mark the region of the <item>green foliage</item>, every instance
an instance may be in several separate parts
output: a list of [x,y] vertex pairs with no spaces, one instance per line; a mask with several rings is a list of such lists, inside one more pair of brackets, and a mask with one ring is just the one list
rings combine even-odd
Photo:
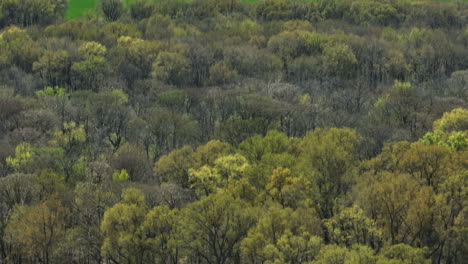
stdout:
[[435,121],[434,120],[433,129],[435,131],[440,130],[444,132],[460,131],[464,131],[468,130],[468,110],[461,108],[456,108],[449,112],[443,114],[442,118],[441,118]]
[[15,26],[11,26],[4,29],[0,34],[0,45],[1,49],[8,52],[3,55],[3,59],[5,64],[12,64],[16,65],[22,69],[29,71],[32,69],[33,63],[40,56],[41,50],[38,46],[32,39],[25,30]]
[[105,56],[105,55],[107,51],[106,47],[99,43],[95,42],[85,42],[79,47],[78,51],[83,54],[83,56],[87,57],[92,56]]
[[192,204],[183,211],[183,225],[185,226],[184,239],[187,247],[193,252],[198,252],[208,263],[224,263],[233,259],[239,253],[241,240],[246,236],[248,231],[255,223],[255,215],[253,209],[248,206],[244,201],[232,198],[229,194],[219,193],[204,198],[197,202]]
[[104,77],[105,65],[105,58],[101,56],[90,55],[86,56],[84,60],[76,62],[72,64],[71,68],[73,79],[73,84],[76,89],[87,89],[96,90]]
[[32,67],[33,71],[38,72],[42,78],[46,80],[50,85],[65,84],[67,78],[67,74],[69,70],[71,62],[70,54],[64,50],[57,51],[48,51],[40,57],[38,61],[34,62]]
[[182,185],[186,185],[188,181],[188,174],[189,170],[195,162],[192,155],[193,154],[193,150],[190,146],[186,146],[182,148],[174,151],[169,154],[162,157],[155,163],[154,170],[155,174],[158,176],[160,182],[173,182],[178,183]]
[[67,7],[67,0],[35,0],[37,1],[29,0],[4,0],[0,2],[0,23],[5,25],[16,24],[22,26],[28,26],[36,24],[42,24],[40,25],[51,23],[64,17]]
[[[0,263],[80,263],[261,264],[338,263],[348,264],[419,263],[465,263],[468,258],[467,112],[468,70],[466,17],[468,6],[462,3],[438,3],[410,1],[330,0],[307,1],[273,0],[258,1],[224,0],[107,0],[103,1],[69,0],[69,14],[81,17],[62,22],[67,0],[0,0]],[[87,4],[92,9],[86,15],[78,14]]]
[[68,211],[59,200],[46,200],[34,206],[20,206],[16,207],[7,226],[5,231],[9,240],[8,242],[19,248],[21,253],[29,257],[38,257],[44,260],[45,263],[49,263],[53,258],[57,256],[57,249],[63,240],[64,234],[64,226],[65,220],[68,214]]
[[178,53],[172,52],[164,52],[166,51],[160,53],[153,64],[153,75],[156,79],[172,84],[176,85],[184,83],[189,70],[189,62],[187,58],[183,55]]
[[81,143],[86,140],[86,133],[83,125],[78,125],[74,121],[70,122],[64,122],[62,130],[58,130],[54,132],[54,139],[50,141],[50,144],[54,146],[63,146],[67,150],[69,150],[76,145]]
[[184,244],[181,238],[180,230],[182,229],[179,222],[179,212],[176,210],[172,210],[167,207],[162,206],[158,206],[149,211],[146,216],[140,231],[145,237],[144,243],[148,248],[153,256],[152,258],[163,263],[177,263],[179,256],[179,252]]
[[462,151],[468,149],[468,134],[467,130],[466,119],[468,118],[466,109],[458,108],[444,114],[443,117],[433,122],[433,127],[434,131],[426,133],[420,140],[423,143],[429,145],[434,145],[445,146],[457,151]]
[[41,90],[36,91],[36,95],[42,97],[50,96],[53,97],[61,97],[65,95],[65,89],[61,87],[57,86],[51,87],[52,86],[48,86]]
[[100,6],[102,13],[103,11],[104,16],[107,21],[115,21],[121,17],[123,15],[124,11],[124,4],[123,0],[103,0],[100,2]]
[[359,140],[359,138],[355,131],[348,129],[342,129],[333,128],[329,129],[318,129],[307,134],[300,143],[299,147],[302,154],[298,169],[302,172],[301,174],[310,179],[318,189],[318,205],[320,208],[322,217],[327,218],[333,216],[333,206],[335,197],[347,192],[353,176],[353,171],[357,164],[356,148]]
[[362,209],[355,205],[354,206],[343,209],[340,213],[332,218],[325,221],[325,225],[328,231],[331,241],[341,246],[350,247],[355,244],[359,244],[368,245],[372,247],[378,246],[381,238],[381,230],[379,230],[375,221],[367,217]]
[[392,25],[398,25],[400,21],[400,15],[395,7],[390,4],[380,2],[376,1],[355,1],[351,3],[350,8],[345,14],[345,17],[356,23],[361,24],[367,23],[369,24]]
[[129,177],[127,170],[123,169],[121,170],[115,171],[112,176],[113,180],[117,182],[120,182],[127,181]]
[[31,162],[33,157],[33,152],[30,144],[25,142],[23,142],[18,145],[15,149],[15,156],[13,157],[7,157],[6,160],[7,164],[17,170]]
[[358,62],[353,52],[349,46],[341,44],[336,45],[328,46],[324,48],[323,60],[325,69],[328,74],[336,75],[346,77],[352,76],[355,66]]
[[423,264],[431,263],[431,261],[425,257],[426,253],[424,249],[414,248],[408,245],[402,244],[398,244],[393,246],[392,246],[382,252],[378,262],[376,263],[400,263],[404,264],[408,263]]
[[189,169],[189,179],[192,183],[191,187],[197,192],[198,196],[207,196],[218,191],[224,187],[227,187],[230,183],[234,184],[243,177],[244,172],[250,167],[245,157],[238,154],[233,155],[221,156],[215,160],[213,166],[209,166],[205,165],[198,169]]
[[66,190],[66,186],[64,180],[64,176],[53,171],[49,169],[45,169],[47,170],[42,170],[36,173],[35,176],[38,185],[42,196],[45,197],[52,195],[62,195]]
[[232,82],[238,75],[238,74],[235,70],[230,67],[230,65],[223,61],[221,61],[211,66],[209,70],[209,84],[216,85],[226,84]]
[[144,250],[142,238],[138,234],[138,230],[144,221],[146,212],[147,210],[144,204],[144,196],[138,189],[130,188],[124,190],[122,196],[122,201],[116,204],[111,208],[105,212],[100,228],[104,236],[104,242],[102,246],[102,252],[103,256],[116,257],[120,255],[129,261],[140,262],[143,257]]

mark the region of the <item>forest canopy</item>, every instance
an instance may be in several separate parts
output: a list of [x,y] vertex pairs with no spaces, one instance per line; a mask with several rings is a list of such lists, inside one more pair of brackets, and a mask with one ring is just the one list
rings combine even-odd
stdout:
[[[138,264],[154,263],[197,264],[464,264],[468,258],[468,5],[462,1],[321,0],[313,1],[265,0],[255,1],[227,0],[112,0],[90,1],[42,0],[0,0],[0,263],[31,264],[87,263]],[[72,14],[89,6],[91,11]]]

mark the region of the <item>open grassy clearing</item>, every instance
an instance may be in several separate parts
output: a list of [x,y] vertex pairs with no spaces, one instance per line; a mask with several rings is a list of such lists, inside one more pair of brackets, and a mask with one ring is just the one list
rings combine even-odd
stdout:
[[[66,16],[67,19],[70,19],[82,16],[88,12],[89,11],[95,9],[98,4],[100,0],[69,0],[69,5]],[[126,4],[128,4],[132,2],[134,0],[125,0]]]

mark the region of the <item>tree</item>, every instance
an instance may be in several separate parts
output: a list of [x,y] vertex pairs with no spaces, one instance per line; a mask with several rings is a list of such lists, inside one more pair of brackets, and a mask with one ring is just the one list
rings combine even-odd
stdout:
[[74,121],[69,122],[64,122],[62,130],[55,130],[53,133],[53,139],[49,141],[50,146],[59,147],[63,148],[63,153],[60,153],[60,160],[61,166],[65,174],[65,182],[69,182],[71,180],[77,180],[73,178],[75,165],[77,164],[80,157],[81,152],[83,149],[83,143],[87,140],[87,135],[83,125],[78,125]]
[[50,143],[51,145],[55,145],[63,147],[66,153],[66,154],[70,154],[77,148],[79,144],[83,143],[86,139],[86,133],[83,125],[78,125],[72,121],[71,122],[67,122],[63,124],[63,130],[56,130],[54,133],[54,139]]
[[381,231],[377,226],[376,222],[366,216],[363,210],[356,205],[353,205],[353,207],[349,207],[342,210],[340,213],[325,221],[325,226],[331,241],[341,246],[350,247],[355,244],[369,245],[370,247],[378,249],[380,246]]
[[150,17],[154,9],[154,5],[151,3],[145,0],[136,0],[138,1],[133,1],[130,5],[130,14],[132,18],[136,20],[140,20],[145,19]]
[[[464,70],[465,71],[456,71],[451,74],[451,76],[447,81],[448,87],[448,93],[458,98],[466,98],[468,95],[468,71]],[[464,32],[468,33],[468,30]]]
[[362,1],[358,2],[353,2],[344,14],[344,17],[358,24],[378,24],[387,26],[388,25],[398,25],[400,21],[400,16],[397,9],[393,6],[391,4],[378,2],[368,1]]
[[124,13],[124,4],[122,0],[102,0],[100,6],[106,20],[109,21],[115,21],[119,19]]
[[86,56],[84,60],[73,63],[71,67],[72,85],[75,89],[80,89],[82,90],[87,89],[97,91],[104,77],[104,73],[106,69],[106,62],[104,57],[91,55],[90,56]]
[[379,257],[378,264],[394,263],[403,264],[411,263],[418,264],[427,264],[432,262],[425,257],[426,253],[424,249],[414,248],[408,245],[404,244],[398,244],[393,246],[386,248],[381,252]]
[[37,201],[37,184],[33,175],[23,174],[10,174],[10,175],[0,178],[0,251],[0,259],[4,260],[10,255],[14,254],[15,250],[5,239],[5,229],[15,207],[31,204]]
[[444,132],[460,131],[464,131],[468,130],[468,110],[461,108],[456,108],[449,112],[443,114],[441,118],[433,122],[433,130],[435,131],[440,130]]
[[330,244],[332,245],[327,245],[321,249],[316,261],[311,262],[314,264],[346,264],[346,258],[347,260],[349,254],[349,250],[347,248],[336,245]]
[[146,208],[143,194],[140,190],[133,188],[128,188],[123,191],[122,196],[122,200],[104,213],[103,219],[100,227],[104,237],[104,242],[101,249],[102,255],[106,258],[116,263],[123,262],[138,263],[142,264],[148,249],[144,243],[143,239],[139,233],[140,227],[144,222],[147,209]]
[[159,182],[172,182],[180,184],[182,186],[188,187],[189,169],[193,167],[195,161],[193,157],[193,150],[190,146],[186,146],[179,149],[173,151],[167,155],[163,156],[156,162],[153,170]]
[[436,187],[442,182],[449,172],[445,171],[450,167],[449,165],[450,153],[449,149],[441,146],[432,146],[422,145],[415,143],[417,144],[412,144],[410,149],[402,155],[399,166],[400,165],[402,171],[410,174],[416,178],[425,181],[426,185]]
[[403,82],[395,81],[395,82],[392,88],[388,90],[386,94],[377,99],[374,105],[374,108],[371,112],[371,118],[383,125],[405,129],[409,130],[412,138],[418,138],[425,125],[424,112],[424,108],[425,94],[418,89],[407,82]]
[[198,197],[208,196],[211,194],[218,192],[218,190],[222,189],[223,185],[223,179],[219,172],[215,168],[211,167],[205,165],[198,169],[189,168],[189,181],[192,183],[190,187],[194,189]]
[[277,204],[273,204],[263,210],[257,223],[249,232],[247,237],[242,242],[242,252],[246,262],[251,264],[262,263],[306,263],[312,260],[318,255],[322,242],[319,235],[321,235],[320,220],[314,209],[308,208],[300,208],[295,211],[290,208],[283,208]]
[[32,259],[37,258],[39,262],[44,264],[55,263],[54,258],[58,257],[55,251],[62,240],[63,240],[65,228],[65,221],[68,211],[59,200],[50,199],[42,202],[34,206],[18,206],[15,210],[6,228],[6,237],[9,242],[20,247],[21,252]]
[[249,76],[263,76],[262,80],[263,79],[276,79],[281,68],[282,64],[281,59],[265,50],[249,46],[233,46],[225,48],[223,51],[224,59],[235,71],[242,75]]
[[263,137],[259,135],[251,137],[245,140],[240,144],[240,148],[242,152],[250,161],[255,162],[263,160],[275,154],[278,154],[286,152],[293,152],[295,149],[295,142],[293,138],[288,138],[285,134],[275,130],[271,130]]
[[323,62],[325,70],[328,74],[332,75],[336,75],[340,77],[348,78],[353,77],[354,73],[354,67],[358,62],[351,48],[344,44],[336,44],[338,45],[326,46],[324,49],[323,58]]
[[182,229],[179,224],[179,212],[175,209],[170,209],[165,206],[158,206],[149,211],[141,227],[141,232],[144,237],[144,242],[151,252],[151,260],[157,263],[170,263],[175,264],[179,263],[180,256],[182,251],[183,243],[180,231]]
[[[464,238],[468,232],[467,227],[467,220],[466,216],[467,208],[465,201],[468,194],[468,177],[466,173],[458,172],[451,175],[440,185],[438,193],[432,197],[435,201],[434,210],[433,210],[435,222],[432,227],[437,232],[437,241],[432,247],[434,250],[434,259],[449,262],[456,262],[466,258],[468,245]],[[457,159],[452,160],[457,161]]]
[[153,107],[142,113],[144,121],[137,125],[139,134],[135,135],[138,141],[144,146],[146,154],[151,160],[155,161],[163,155],[174,149],[179,148],[186,144],[191,144],[198,141],[198,127],[197,122],[193,120],[186,114],[180,114],[171,112],[168,110],[163,108]]
[[357,185],[356,189],[361,188],[360,190],[367,194],[366,197],[361,196],[357,199],[358,205],[366,211],[369,215],[373,215],[376,219],[377,223],[382,229],[382,238],[392,244],[392,245],[405,242],[411,230],[411,228],[406,221],[408,211],[413,201],[417,195],[417,190],[421,188],[417,180],[406,174],[395,174],[384,172],[377,175],[377,181],[370,183],[363,180],[362,183]]
[[298,177],[293,175],[289,169],[279,168],[273,170],[270,180],[266,188],[268,195],[272,197],[274,201],[280,203],[283,207],[287,207],[296,208],[300,205],[306,206],[311,204],[311,199],[315,194],[311,182],[303,177]]
[[111,160],[111,164],[115,169],[120,170],[126,170],[128,180],[132,181],[136,181],[147,180],[152,178],[151,162],[147,158],[143,151],[135,146],[130,145],[126,145],[118,150]]
[[316,55],[322,52],[325,39],[325,37],[319,33],[311,32],[303,30],[295,30],[293,31],[284,31],[279,34],[272,37],[270,39],[268,42],[268,48],[273,52],[281,57],[285,66],[287,66],[289,62],[299,57],[304,56]]
[[46,199],[47,197],[54,196],[59,197],[64,195],[67,190],[64,179],[64,176],[58,173],[56,173],[50,169],[43,169],[45,170],[37,171],[34,176],[37,182],[38,194],[39,198]]
[[169,83],[167,84],[178,85],[184,84],[187,80],[187,75],[189,71],[189,62],[187,58],[183,55],[178,53],[173,52],[169,52],[163,51],[162,53],[161,51],[153,64],[153,75],[156,79]]
[[3,30],[0,35],[2,36],[0,42],[0,47],[8,51],[9,53],[8,57],[8,61],[9,61],[20,68],[25,71],[30,72],[32,69],[33,62],[37,60],[40,56],[41,50],[28,34],[26,31],[15,26],[11,26]]
[[2,1],[0,4],[0,23],[4,25],[17,24],[24,27],[36,24],[48,24],[60,19],[64,16],[67,9],[67,1],[63,0],[12,0],[8,1]]
[[33,157],[33,153],[31,147],[31,145],[25,142],[24,142],[20,144],[15,148],[15,157],[7,157],[6,160],[7,165],[15,169],[16,170],[21,170],[22,167],[26,166],[31,162]]
[[[73,220],[73,227],[67,231],[67,241],[64,246],[66,252],[74,256],[77,262],[100,262],[104,258],[101,255],[101,247],[104,239],[100,229],[100,224],[103,219],[104,212],[118,201],[118,197],[110,190],[109,190],[108,181],[99,184],[88,182],[77,184],[74,190],[75,195],[72,208]],[[97,170],[98,165],[95,163],[95,170]]]
[[132,109],[128,105],[128,95],[123,91],[119,89],[115,89],[110,92],[103,92],[93,98],[95,103],[93,108],[95,116],[94,116],[96,124],[95,126],[96,132],[100,137],[95,139],[100,143],[104,139],[106,139],[115,154],[124,143],[129,133],[129,122],[133,115]]
[[312,264],[369,264],[373,264],[378,263],[375,253],[371,248],[357,244],[349,248],[341,247],[337,245],[332,244],[322,247],[318,256],[315,261],[309,262]]
[[129,86],[133,85],[134,81],[141,78],[141,79],[149,77],[152,70],[152,66],[156,59],[159,53],[167,44],[161,41],[153,41],[134,38],[127,36],[122,36],[117,41],[119,50],[122,54],[117,64],[119,65],[119,71],[122,76],[127,82]]
[[243,155],[235,154],[231,155],[221,156],[215,160],[213,166],[204,165],[199,168],[189,168],[189,179],[191,183],[191,187],[195,189],[198,196],[207,196],[231,185],[240,184],[239,180],[244,179],[244,173],[250,166]]
[[159,93],[157,96],[159,103],[164,106],[170,109],[174,112],[188,112],[188,100],[189,102],[188,96],[186,92],[182,90],[170,90]]
[[238,75],[236,71],[229,66],[230,65],[223,61],[217,63],[212,65],[209,69],[209,76],[208,83],[212,85],[223,85],[231,83],[237,76]]
[[64,50],[59,50],[55,51],[47,51],[40,57],[38,61],[34,62],[32,67],[34,71],[38,72],[42,79],[46,81],[48,85],[55,86],[63,86],[69,83],[69,81],[71,62],[70,54]]
[[216,264],[224,264],[234,260],[239,256],[240,243],[247,234],[248,230],[255,224],[255,218],[252,209],[244,201],[232,198],[229,194],[224,193],[220,193],[205,197],[198,202],[193,203],[182,211],[185,238],[185,242],[192,255],[203,263]]
[[301,153],[299,165],[300,174],[309,179],[318,189],[318,203],[320,207],[321,215],[324,219],[333,216],[334,200],[349,190],[350,185],[353,174],[353,170],[356,166],[356,149],[359,138],[355,131],[348,129],[341,129],[333,128],[331,129],[317,129],[313,132],[309,132],[301,141],[299,146]]
[[4,132],[5,131],[10,131],[15,129],[19,127],[20,119],[20,113],[25,110],[25,106],[23,102],[17,98],[11,97],[7,97],[3,98],[0,98],[0,120],[1,122],[0,127],[0,131]]

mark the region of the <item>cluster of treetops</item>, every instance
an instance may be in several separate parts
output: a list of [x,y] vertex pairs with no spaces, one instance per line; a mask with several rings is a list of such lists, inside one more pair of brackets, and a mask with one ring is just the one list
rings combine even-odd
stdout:
[[95,12],[76,20],[64,20],[66,0],[0,0],[0,263],[29,264],[81,263],[136,264],[156,263],[189,264],[387,264],[466,263],[468,255],[468,4],[459,3],[351,0],[327,0],[312,2],[274,0],[244,3],[237,0],[151,1],[138,0],[127,6],[116,0],[103,0]]

